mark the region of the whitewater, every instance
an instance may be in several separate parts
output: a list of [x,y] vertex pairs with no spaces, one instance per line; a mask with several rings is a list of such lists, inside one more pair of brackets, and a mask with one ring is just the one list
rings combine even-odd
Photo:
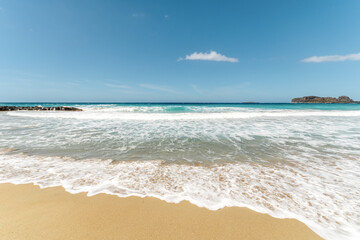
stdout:
[[31,105],[54,106],[65,105],[83,108],[83,112],[31,111],[19,111],[0,113],[0,183],[33,183],[42,187],[62,186],[70,193],[87,192],[89,196],[101,193],[113,194],[121,197],[134,196],[151,196],[170,202],[189,201],[197,206],[215,210],[229,206],[245,207],[280,218],[295,218],[303,222],[324,239],[360,239],[360,105],[354,104],[165,104],[134,103],[130,104],[106,103],[33,103],[29,104],[13,104],[25,106]]

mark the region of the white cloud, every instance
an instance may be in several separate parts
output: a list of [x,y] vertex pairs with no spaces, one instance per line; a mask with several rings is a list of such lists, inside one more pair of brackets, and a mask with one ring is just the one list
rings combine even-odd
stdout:
[[118,88],[127,89],[131,87],[124,85],[112,84],[106,83],[105,86],[113,88]]
[[143,17],[146,15],[142,13],[132,13],[132,17],[136,17],[134,18],[139,17]]
[[190,85],[195,92],[199,94],[202,94],[202,92],[198,87],[197,85],[192,84]]
[[170,17],[168,15],[164,15],[165,20],[166,19]]
[[78,86],[81,84],[77,82],[65,82],[66,85],[73,86]]
[[166,87],[160,86],[149,84],[139,84],[139,86],[144,88],[160,91],[172,93],[178,93],[178,92],[172,89]]
[[350,60],[352,61],[356,61],[360,60],[360,53],[355,53],[357,54],[339,55],[320,56],[314,56],[307,58],[303,59],[302,62],[313,62],[317,63],[322,62],[333,62]]
[[215,51],[212,51],[204,53],[200,52],[195,52],[189,55],[186,55],[185,58],[179,58],[178,61],[187,60],[194,60],[213,61],[217,61],[234,62],[238,62],[238,59],[236,58],[231,58],[220,54]]

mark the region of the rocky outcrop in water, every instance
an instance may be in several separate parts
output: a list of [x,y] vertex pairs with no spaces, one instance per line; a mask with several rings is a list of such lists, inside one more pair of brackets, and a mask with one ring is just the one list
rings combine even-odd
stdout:
[[33,106],[22,107],[20,106],[0,106],[0,111],[16,111],[20,110],[35,111],[82,111],[82,109],[73,107],[62,106],[52,107]]
[[304,96],[306,97],[297,98],[293,98],[291,102],[294,103],[360,103],[360,101],[355,101],[350,98],[347,96],[341,96],[337,98],[331,97],[327,97],[309,96]]

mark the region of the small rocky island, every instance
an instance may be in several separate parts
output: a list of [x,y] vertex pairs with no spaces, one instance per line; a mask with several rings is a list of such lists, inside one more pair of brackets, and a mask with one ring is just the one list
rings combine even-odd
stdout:
[[291,102],[292,103],[360,103],[360,101],[355,101],[350,98],[347,96],[341,96],[337,98],[331,97],[327,97],[309,96],[304,96],[306,97],[297,98],[293,98]]
[[82,109],[73,107],[63,106],[51,107],[33,106],[0,106],[0,111],[17,111],[21,110],[30,111],[82,111]]

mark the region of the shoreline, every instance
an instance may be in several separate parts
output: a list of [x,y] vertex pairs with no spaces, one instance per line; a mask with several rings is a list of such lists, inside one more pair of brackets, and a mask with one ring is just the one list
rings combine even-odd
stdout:
[[136,197],[121,198],[117,196],[102,194],[89,197],[85,193],[73,194],[67,192],[61,187],[41,188],[32,184],[26,184],[16,185],[8,183],[0,183],[0,231],[5,239],[280,239],[322,239],[300,221],[293,219],[280,219],[274,218],[269,215],[255,212],[246,208],[228,207],[215,211],[197,207],[186,201],[175,204],[149,197],[144,198]]

